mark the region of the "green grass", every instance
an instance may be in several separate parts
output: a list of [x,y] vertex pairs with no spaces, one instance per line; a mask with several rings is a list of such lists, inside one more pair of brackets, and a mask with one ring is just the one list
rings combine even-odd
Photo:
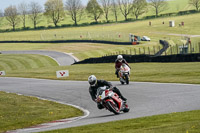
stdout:
[[114,133],[112,132],[119,133],[169,133],[199,133],[200,131],[200,111],[189,111],[191,112],[187,112],[177,113],[176,112],[169,114],[161,115],[146,117],[141,118],[124,120],[111,122],[103,123],[99,124],[95,124],[77,127],[70,128],[57,130],[49,131],[45,132],[48,133],[55,133],[53,132],[60,133],[68,133],[66,132],[73,133],[78,133],[76,132],[83,133],[103,133],[101,132],[110,133]]
[[73,107],[65,105],[62,105],[54,102],[43,100],[39,100],[38,98],[23,96],[21,94],[21,96],[14,94],[2,92],[0,92],[0,132],[5,132],[9,130],[20,129],[20,128],[31,127],[31,126],[51,121],[56,120],[74,117],[83,115],[83,112]]
[[46,56],[36,55],[21,55],[10,54],[6,55],[0,55],[0,70],[12,71],[16,71],[20,70],[22,71],[32,69],[36,69],[46,67],[58,66],[58,64],[52,59]]
[[[171,38],[180,39],[180,37],[167,35],[169,33],[198,35],[200,34],[200,30],[199,23],[200,17],[199,13],[195,14],[173,17],[161,18],[149,20],[138,21],[126,23],[108,24],[83,27],[79,27],[63,28],[57,29],[41,30],[29,31],[13,32],[1,33],[0,40],[62,40],[77,39],[81,39],[79,35],[82,35],[82,39],[95,39],[99,40],[101,39],[105,40],[118,41],[129,41],[129,33],[134,33],[132,34],[142,36],[146,35],[150,37],[153,42],[158,42],[159,39],[166,38]],[[169,22],[170,20],[174,20],[176,25],[175,27],[169,27]],[[178,24],[182,22],[182,21],[186,22],[184,27],[179,27]],[[149,21],[151,21],[153,26],[149,26]],[[163,25],[162,23],[164,20],[165,24]],[[120,37],[119,39],[119,35],[121,35]]]
[[153,47],[155,47],[155,51],[156,53],[159,49],[159,47],[162,48],[162,46],[157,43],[152,42],[148,42],[143,44],[134,46],[132,45],[115,45],[105,44],[85,43],[58,43],[52,44],[48,43],[44,44],[22,43],[17,43],[19,44],[13,43],[8,43],[0,44],[0,48],[2,51],[15,50],[43,50],[58,51],[68,53],[73,53],[74,55],[75,56],[81,60],[88,58],[95,57],[101,57],[110,54],[118,54],[123,52],[125,55],[125,53],[130,54],[135,54],[135,50],[136,50],[136,54],[139,54],[139,48],[142,54],[143,52],[144,54],[144,47],[146,50],[146,54],[149,53],[148,51],[148,47],[150,48],[150,54],[152,54],[153,56],[154,52]]
[[[18,96],[14,94],[7,94],[0,91],[0,108],[3,110],[0,110],[0,132],[5,132],[5,131],[19,128],[30,127],[30,126],[49,121],[68,117],[68,115],[72,116],[71,113],[65,113],[66,109],[68,111],[68,107],[63,106],[50,102],[38,100],[37,98],[30,97]],[[176,133],[199,132],[200,118],[199,120],[200,111],[190,111],[192,112],[177,113],[134,119],[100,124],[94,125],[89,125],[81,127],[65,129],[50,132],[84,132],[82,133],[91,132],[125,132],[130,133],[134,132],[137,133],[144,132],[152,133],[169,132]],[[4,56],[4,60],[13,67],[4,67],[5,70],[8,77],[19,77],[36,78],[57,79],[55,73],[58,70],[69,70],[69,77],[60,80],[87,80],[88,75],[95,74],[99,79],[112,80],[118,80],[114,74],[114,63],[100,64],[91,64],[66,66],[60,67],[56,65],[54,66],[53,64],[41,67],[39,64],[37,69],[32,67],[33,62],[27,62],[30,64],[28,66],[24,65],[28,63],[22,63],[20,67],[16,67],[20,64],[14,62],[19,62],[23,60],[31,60],[33,55],[23,55],[23,59],[21,55],[9,55],[7,59],[5,54],[0,56]],[[190,63],[132,63],[130,64],[132,68],[131,73],[131,81],[158,82],[185,83],[200,84],[200,77],[199,62],[192,62]],[[38,59],[42,58],[43,56],[36,55]],[[63,114],[59,112],[63,110]],[[61,108],[56,106],[61,106],[62,110]],[[81,113],[77,114],[81,116]],[[47,56],[47,60],[49,60]]]
[[[6,76],[9,77],[17,77],[34,78],[53,79],[57,79],[56,76],[56,71],[61,70],[69,70],[70,76],[66,78],[63,79],[66,80],[87,80],[88,76],[92,74],[96,75],[98,78],[108,80],[118,80],[114,74],[115,70],[114,65],[113,63],[101,64],[87,64],[67,66],[61,66],[63,67],[55,66],[50,66],[46,63],[42,65],[35,68],[29,68],[29,66],[33,66],[34,65],[30,62],[24,64],[29,64],[28,66],[24,65],[24,67],[22,62],[20,68],[19,66],[21,58],[21,56],[19,60],[19,55],[15,55],[16,60],[12,60],[8,58],[4,58],[4,63],[1,63],[1,59],[0,62],[0,69],[6,71]],[[179,83],[183,83],[200,84],[200,72],[199,67],[200,63],[198,62],[192,62],[190,63],[132,63],[130,64],[132,68],[131,73],[131,81],[156,82]],[[25,55],[24,58],[28,58]],[[2,56],[1,54],[0,57]],[[47,61],[42,61],[45,62]]]
[[[129,51],[133,48],[137,48],[158,46],[158,40],[163,39],[172,40],[172,43],[178,43],[181,37],[166,35],[169,33],[199,35],[200,31],[199,22],[200,18],[200,14],[192,14],[183,16],[163,18],[124,23],[99,25],[84,27],[77,27],[45,30],[27,31],[17,32],[1,33],[0,40],[55,40],[80,39],[80,35],[82,35],[83,39],[99,39],[115,41],[129,41],[129,33],[141,36],[146,35],[150,37],[152,41],[149,43],[143,43],[143,45],[131,46],[122,46],[99,44],[77,44],[24,44],[0,44],[0,50],[52,50],[70,53],[74,53],[79,59],[83,59],[91,57],[98,57],[106,54],[115,53],[119,51]],[[60,80],[87,80],[89,75],[94,74],[100,79],[103,79],[111,81],[118,80],[114,74],[114,64],[96,64],[76,65],[60,67],[53,60],[43,56],[35,55],[0,55],[0,70],[5,70],[8,77],[21,77],[34,78],[57,79],[55,73],[58,70],[68,69],[70,76]],[[90,125],[82,127],[65,129],[58,131],[51,131],[54,132],[117,132],[137,133],[146,132],[151,133],[170,132],[175,133],[200,132],[199,126],[200,120],[199,122],[200,111],[190,111],[192,112],[176,113],[135,119],[108,123],[97,125]],[[47,103],[31,97],[24,97],[11,94],[6,94],[0,91],[0,108],[9,111],[0,110],[0,132],[4,132],[8,130],[19,128],[28,127],[36,124],[66,117],[65,115],[71,115],[64,112],[69,109],[66,106],[59,110],[57,106],[61,106],[50,102],[47,110],[44,108]],[[134,63],[130,64],[132,68],[131,73],[131,81],[157,82],[180,83],[200,84],[200,77],[199,62],[192,62],[190,63]],[[173,1],[169,1],[170,7],[165,13],[183,10],[194,9],[187,5],[187,0],[177,0]],[[176,26],[170,29],[168,25],[169,20],[175,20]],[[53,25],[48,23],[45,17],[42,22],[37,26],[44,26]],[[7,25],[4,18],[4,21],[0,28],[6,29],[10,29],[11,27]],[[67,18],[60,24],[72,24],[71,18]],[[79,23],[88,23],[93,21],[85,15],[85,19]],[[200,38],[192,38],[192,42],[196,43],[200,42]],[[177,25],[183,21],[185,22],[185,27],[180,27]],[[64,115],[58,116],[60,112],[59,111],[63,111]],[[32,24],[28,20],[28,26],[32,27]],[[152,26],[148,26],[149,21],[152,21]],[[122,20],[124,19],[121,15],[118,20]],[[32,107],[39,109],[33,111]],[[41,116],[36,116],[36,114],[44,114]],[[38,108],[35,103],[40,103]],[[83,113],[79,112],[77,115],[81,115]],[[154,14],[151,11],[149,15]],[[163,20],[166,24],[162,24]],[[23,101],[27,101],[27,106],[26,103]],[[36,61],[35,59],[41,59]]]

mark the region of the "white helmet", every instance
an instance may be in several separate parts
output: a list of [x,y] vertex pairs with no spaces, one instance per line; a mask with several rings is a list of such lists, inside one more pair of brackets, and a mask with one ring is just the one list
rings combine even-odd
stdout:
[[97,78],[93,75],[92,75],[88,77],[88,81],[91,86],[95,86],[97,82]]
[[122,55],[118,55],[117,58],[118,59],[123,59],[123,56]]

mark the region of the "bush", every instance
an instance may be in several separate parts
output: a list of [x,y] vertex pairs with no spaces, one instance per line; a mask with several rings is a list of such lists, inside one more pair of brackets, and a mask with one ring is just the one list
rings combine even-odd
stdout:
[[98,24],[102,22],[91,22],[90,25]]
[[188,11],[180,11],[179,10],[178,15],[183,15],[187,14]]
[[90,24],[86,22],[87,23],[83,23],[79,25],[81,26],[86,26],[90,25]]
[[146,19],[152,19],[157,17],[154,15],[150,16],[143,17]]
[[49,25],[48,28],[55,28],[55,26]]
[[62,24],[61,27],[71,27],[73,25],[69,24]]
[[23,27],[22,30],[28,30],[32,28],[29,27]]
[[35,29],[45,29],[47,27],[43,26],[39,26]]
[[195,10],[188,10],[189,13],[197,13],[199,11]]
[[135,19],[133,18],[129,18],[125,21],[133,21]]

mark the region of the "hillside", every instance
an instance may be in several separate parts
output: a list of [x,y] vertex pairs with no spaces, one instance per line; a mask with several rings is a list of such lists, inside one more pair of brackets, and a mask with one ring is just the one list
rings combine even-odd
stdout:
[[[188,0],[172,0],[168,1],[169,4],[167,10],[166,10],[160,13],[162,14],[166,13],[177,12],[181,11],[195,9],[189,5],[188,4]],[[37,26],[40,27],[54,27],[53,23],[47,18],[44,16],[42,16]],[[89,15],[85,12],[84,11],[84,16],[83,14],[81,21],[77,24],[87,25],[95,21],[91,18],[87,16]],[[66,14],[65,18],[64,19],[61,23],[57,24],[60,26],[73,25],[73,21],[71,20],[70,16]],[[12,27],[8,25],[7,20],[4,18],[0,24],[0,29],[4,29],[3,30],[7,29],[11,29]],[[150,7],[148,7],[147,13],[139,17],[139,19],[140,19],[146,16],[150,16],[155,15],[155,14],[154,10]],[[28,17],[27,15],[26,27],[33,28],[33,24],[32,23]],[[115,20],[114,15],[110,10],[109,16],[109,20],[112,22],[116,21]],[[118,11],[118,21],[124,21],[124,18],[120,11]],[[130,19],[135,19],[135,17],[132,12],[128,17]],[[105,16],[104,18],[103,14],[99,20],[99,21],[104,22],[105,22]],[[17,28],[21,28],[22,27],[22,23],[21,22],[18,26],[17,24]]]

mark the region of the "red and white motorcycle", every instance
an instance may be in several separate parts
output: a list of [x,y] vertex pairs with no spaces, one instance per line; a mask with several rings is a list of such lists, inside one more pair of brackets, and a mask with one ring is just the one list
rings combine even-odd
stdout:
[[98,102],[104,106],[105,108],[111,112],[113,112],[115,114],[120,114],[121,111],[125,112],[129,112],[130,109],[129,108],[126,102],[123,101],[116,93],[112,91],[113,90],[106,87],[99,87],[97,90],[97,102]]
[[120,68],[119,73],[119,79],[121,83],[122,84],[127,83],[125,84],[129,84],[130,74],[130,69],[127,65],[123,63]]

